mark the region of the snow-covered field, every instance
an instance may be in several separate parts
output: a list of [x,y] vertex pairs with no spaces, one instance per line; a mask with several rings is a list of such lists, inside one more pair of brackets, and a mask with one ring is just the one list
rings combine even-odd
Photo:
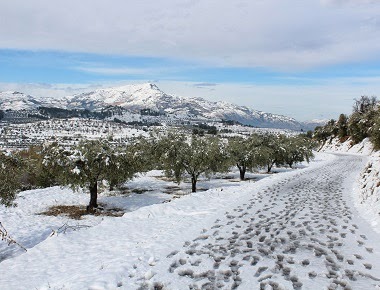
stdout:
[[[121,217],[99,217],[89,216],[77,221],[62,217],[52,217],[36,215],[52,205],[63,204],[87,204],[88,196],[83,193],[74,193],[66,189],[54,188],[23,192],[17,200],[18,208],[0,208],[0,220],[14,238],[28,249],[26,253],[15,245],[9,247],[0,243],[0,289],[235,289],[366,289],[380,289],[380,236],[362,216],[361,207],[355,207],[353,196],[360,185],[355,182],[364,167],[367,157],[356,155],[336,155],[319,153],[314,161],[306,168],[266,176],[250,175],[251,181],[238,182],[236,173],[231,174],[235,179],[214,179],[200,183],[198,187],[209,190],[174,198],[172,194],[163,193],[173,189],[174,184],[157,177],[160,172],[152,172],[127,184],[130,194],[113,196],[109,194],[103,194],[99,201],[119,207],[127,212]],[[88,226],[75,231],[56,232],[65,223],[75,226]],[[177,194],[187,193],[190,184],[182,184]],[[148,190],[141,194],[133,193],[133,189]]]

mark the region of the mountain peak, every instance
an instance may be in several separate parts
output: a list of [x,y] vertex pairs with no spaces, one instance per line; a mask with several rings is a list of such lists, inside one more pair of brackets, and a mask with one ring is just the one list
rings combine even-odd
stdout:
[[162,92],[158,87],[158,86],[152,83],[143,83],[139,84],[130,84],[121,86],[106,88],[104,88],[96,90],[97,91],[115,91],[119,92],[132,93],[138,91],[157,91]]
[[16,91],[3,91],[5,92],[0,92],[0,109],[3,110],[31,110],[37,108],[37,107],[42,105],[42,101],[39,98],[32,96]]
[[149,109],[153,111],[179,116],[186,119],[192,118],[206,120],[228,120],[237,121],[249,125],[260,127],[287,129],[296,129],[298,130],[304,126],[292,118],[254,110],[245,106],[241,106],[225,102],[213,102],[200,98],[179,97],[167,94],[160,90],[157,85],[150,83],[144,83],[142,84],[132,84],[118,87],[108,88],[103,88],[88,92],[66,97],[59,100],[44,99],[44,101],[27,95],[16,92],[0,93],[0,110],[9,109],[13,110],[28,109],[35,109],[41,106],[51,106],[72,109],[87,109],[93,111],[97,111],[109,106],[117,106],[135,112],[140,112],[140,110]]

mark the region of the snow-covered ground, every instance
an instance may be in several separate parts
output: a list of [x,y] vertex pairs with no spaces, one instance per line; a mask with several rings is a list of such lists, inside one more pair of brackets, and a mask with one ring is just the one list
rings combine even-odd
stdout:
[[[68,221],[73,225],[90,225],[75,231],[50,235],[69,220],[64,217],[49,217],[36,214],[55,204],[87,204],[88,195],[55,188],[23,192],[18,199],[18,208],[0,209],[0,220],[16,240],[29,249],[25,253],[15,245],[9,247],[1,244],[2,261],[0,265],[0,289],[234,289],[366,289],[380,289],[380,236],[361,215],[353,200],[354,188],[359,186],[355,181],[368,158],[358,155],[336,155],[319,153],[314,161],[306,168],[266,176],[252,175],[250,181],[238,182],[236,172],[231,175],[236,179],[214,179],[200,182],[199,187],[207,190],[173,199],[173,194],[164,194],[165,188],[169,191],[176,185],[157,177],[160,172],[152,172],[127,184],[130,192],[137,189],[149,190],[142,194],[118,195],[103,194],[99,201],[120,207],[127,211],[122,217],[98,217],[88,216],[78,221]],[[188,191],[189,184],[182,184],[178,194]]]

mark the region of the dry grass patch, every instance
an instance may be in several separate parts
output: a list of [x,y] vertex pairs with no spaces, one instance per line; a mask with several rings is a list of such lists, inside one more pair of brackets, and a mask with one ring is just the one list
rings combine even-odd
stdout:
[[88,213],[85,206],[72,205],[66,206],[68,205],[58,205],[50,207],[47,211],[39,213],[42,215],[53,216],[58,216],[63,215],[68,217],[72,219],[79,220],[84,216],[90,214],[96,216],[106,216],[121,217],[124,213],[123,209],[117,208],[106,208],[101,205],[99,207],[94,213]]

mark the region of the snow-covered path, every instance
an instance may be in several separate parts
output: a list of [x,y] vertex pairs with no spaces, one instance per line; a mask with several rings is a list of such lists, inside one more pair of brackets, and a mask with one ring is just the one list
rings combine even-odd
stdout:
[[180,198],[171,202],[152,205],[127,213],[122,218],[107,218],[91,228],[47,238],[23,254],[0,263],[0,289],[174,289],[304,289],[380,289],[380,237],[360,215],[353,203],[353,187],[356,179],[363,168],[365,157],[350,155],[322,155],[306,169],[273,175],[257,182],[225,183],[222,188],[215,188]]
[[157,274],[145,285],[155,285],[156,289],[166,286],[170,289],[335,289],[374,289],[380,286],[380,237],[361,219],[350,201],[352,193],[346,191],[352,185],[351,174],[361,162],[361,156],[339,156],[336,160],[326,166],[301,172],[265,188],[247,202],[225,212],[225,216],[216,220],[214,225],[189,242],[185,242],[182,248],[171,253],[166,260],[156,266]]

